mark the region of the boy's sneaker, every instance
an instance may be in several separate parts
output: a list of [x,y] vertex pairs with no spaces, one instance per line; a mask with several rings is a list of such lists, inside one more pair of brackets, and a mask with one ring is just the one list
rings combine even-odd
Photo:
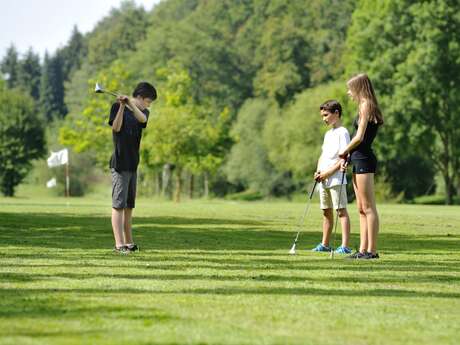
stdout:
[[325,246],[321,243],[316,246],[316,247],[312,249],[312,251],[317,252],[331,252],[331,248],[327,246]]
[[346,257],[346,258],[351,259],[364,259],[368,253],[366,252],[362,253],[358,251],[357,251],[351,255]]
[[113,252],[121,254],[128,254],[129,252],[128,248],[127,246],[123,246],[117,247],[116,246],[113,248]]
[[126,246],[126,250],[129,252],[133,252],[140,251],[140,249],[137,244],[134,244]]
[[353,251],[349,248],[344,246],[342,246],[338,247],[335,251],[335,253],[342,254],[351,254],[352,252]]
[[379,258],[379,254],[377,253],[373,254],[371,253],[366,253],[364,258],[363,256],[363,259],[377,259]]

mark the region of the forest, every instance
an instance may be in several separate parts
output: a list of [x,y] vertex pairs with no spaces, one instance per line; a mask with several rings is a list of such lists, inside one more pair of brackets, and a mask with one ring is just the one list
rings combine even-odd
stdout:
[[458,203],[460,192],[460,115],[456,108],[460,101],[460,14],[458,0],[359,0],[163,0],[149,12],[129,0],[113,10],[85,35],[76,26],[67,44],[42,58],[31,49],[22,55],[12,44],[0,63],[0,191],[11,197],[20,183],[45,183],[50,176],[45,161],[49,152],[67,148],[71,149],[72,196],[83,195],[108,172],[108,163],[112,149],[111,129],[107,122],[113,98],[93,93],[95,82],[129,95],[139,81],[148,81],[155,85],[159,98],[152,106],[148,125],[142,138],[139,192],[145,195],[160,195],[177,200],[182,198],[219,197],[241,200],[286,197],[305,192],[311,184],[326,128],[319,114],[319,105],[329,99],[338,99],[343,107],[343,123],[351,133],[357,107],[347,96],[346,81],[356,73],[366,72],[373,82],[385,121],[374,144],[379,165],[376,177],[377,198],[399,202],[427,202]]

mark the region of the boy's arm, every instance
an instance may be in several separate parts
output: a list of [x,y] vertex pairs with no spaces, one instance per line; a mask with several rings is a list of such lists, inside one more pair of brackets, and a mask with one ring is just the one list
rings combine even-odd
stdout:
[[341,168],[342,160],[339,160],[339,161],[324,171],[323,171],[319,174],[319,178],[321,181],[328,178]]
[[125,107],[125,103],[121,102],[120,103],[118,110],[114,119],[113,120],[112,124],[112,128],[114,132],[119,132],[121,129],[123,122],[123,115]]
[[[324,171],[322,171],[319,177],[321,180],[326,179],[333,175],[335,173],[342,168],[343,159],[339,159],[336,163]],[[350,137],[348,132],[345,128],[345,131],[341,132],[339,135],[339,145],[338,152],[341,152],[350,142]]]
[[145,123],[147,122],[147,118],[145,114],[138,108],[132,98],[127,98],[127,102],[128,106],[132,109],[133,113],[137,120],[141,123]]
[[317,180],[319,179],[320,175],[320,166],[322,157],[322,153],[319,158],[317,163],[317,167],[315,172],[314,175],[314,179]]

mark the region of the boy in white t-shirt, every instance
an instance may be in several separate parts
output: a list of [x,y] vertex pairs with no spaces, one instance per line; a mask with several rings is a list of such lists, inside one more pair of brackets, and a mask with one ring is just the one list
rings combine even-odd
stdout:
[[332,128],[325,133],[321,155],[318,161],[317,170],[314,175],[315,180],[319,181],[320,206],[323,211],[323,233],[322,242],[317,245],[313,250],[319,252],[329,252],[333,250],[330,245],[330,238],[334,223],[334,209],[337,210],[341,225],[342,231],[342,245],[335,250],[336,253],[347,254],[351,253],[349,246],[350,224],[349,216],[346,208],[347,202],[346,183],[346,176],[343,180],[343,186],[341,187],[342,178],[341,161],[338,154],[346,148],[350,141],[350,136],[348,130],[342,126],[341,121],[342,108],[339,102],[335,100],[328,100],[320,106],[320,111],[323,121]]

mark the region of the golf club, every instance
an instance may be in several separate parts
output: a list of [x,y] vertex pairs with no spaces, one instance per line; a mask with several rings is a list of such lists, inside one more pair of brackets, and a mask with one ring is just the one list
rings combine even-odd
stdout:
[[118,93],[105,89],[104,89],[102,85],[98,83],[96,83],[95,88],[95,93],[104,93],[109,94],[115,97],[119,97],[120,95]]
[[339,195],[337,207],[336,212],[336,216],[334,228],[332,243],[331,252],[331,259],[335,258],[334,257],[335,240],[336,236],[337,225],[339,216],[339,212],[338,211],[340,207],[342,192],[343,184],[346,173],[346,171],[342,171],[341,185],[340,186],[339,191]]
[[[97,83],[96,83],[94,91],[96,92],[94,93],[103,93],[111,95],[118,98],[120,95],[121,94],[105,89],[104,88],[101,84]],[[126,107],[132,111],[134,110],[128,105],[130,104],[126,104]]]
[[315,189],[318,182],[316,179],[315,182],[309,195],[309,196],[303,215],[299,223],[298,228],[299,229],[296,236],[293,244],[289,252],[289,254],[293,255],[296,254],[296,245],[301,231],[302,231],[301,227],[303,226],[304,220],[308,212]]

